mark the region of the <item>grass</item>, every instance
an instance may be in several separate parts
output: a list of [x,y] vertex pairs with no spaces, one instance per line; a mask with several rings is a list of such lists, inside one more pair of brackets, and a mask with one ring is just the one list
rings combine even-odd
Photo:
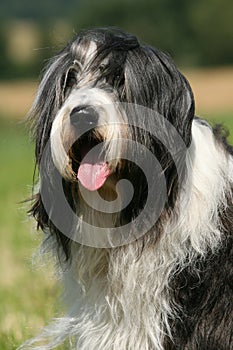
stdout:
[[[32,266],[30,258],[39,244],[40,238],[35,232],[31,233],[31,224],[26,219],[26,204],[18,204],[30,195],[33,172],[33,147],[29,142],[23,127],[19,124],[13,121],[0,118],[0,153],[1,159],[0,182],[0,242],[1,246],[0,263],[0,304],[0,349],[5,350],[14,349],[25,340],[37,334],[39,330],[56,312],[57,307],[55,305],[57,293],[57,287],[52,277],[52,273],[48,272],[48,268],[39,270]],[[215,122],[220,122],[233,131],[233,114],[227,114],[221,117],[221,121],[216,115],[211,119]],[[231,141],[233,144],[233,135],[231,135]]]
[[233,112],[228,112],[230,113],[218,114],[214,115],[212,114],[210,118],[208,115],[208,114],[203,116],[203,115],[201,116],[209,121],[211,125],[218,124],[220,124],[229,131],[229,136],[228,140],[233,146]]
[[27,139],[22,125],[12,121],[0,119],[0,154],[1,160],[0,183],[0,242],[1,246],[0,263],[0,304],[0,349],[3,350],[15,349],[24,340],[36,334],[39,328],[43,326],[46,319],[48,320],[54,312],[54,296],[56,292],[55,284],[46,271],[46,279],[45,276],[45,271],[34,271],[32,267],[31,257],[39,243],[39,238],[37,234],[30,234],[31,230],[31,223],[27,222],[26,209],[27,205],[20,202],[30,196],[31,189],[28,185],[32,184],[33,164],[33,152],[32,147]]

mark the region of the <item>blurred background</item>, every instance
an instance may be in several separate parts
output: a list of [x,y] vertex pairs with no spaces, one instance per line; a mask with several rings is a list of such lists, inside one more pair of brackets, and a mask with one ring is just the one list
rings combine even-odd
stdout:
[[49,267],[38,270],[31,264],[31,257],[39,243],[40,237],[31,227],[26,215],[28,204],[20,202],[30,196],[33,173],[33,146],[30,142],[24,120],[35,95],[40,73],[47,60],[63,47],[68,40],[82,29],[95,26],[118,26],[138,36],[141,42],[155,46],[169,53],[174,59],[180,69],[188,78],[194,91],[196,100],[197,114],[207,118],[212,122],[220,122],[233,131],[233,2],[229,0],[100,0],[42,0],[35,2],[28,0],[1,0],[0,7],[0,148],[1,158],[0,181],[0,241],[1,245],[0,266],[0,349],[15,349],[23,340],[36,334],[49,318],[56,314],[55,298],[57,294],[57,288]]

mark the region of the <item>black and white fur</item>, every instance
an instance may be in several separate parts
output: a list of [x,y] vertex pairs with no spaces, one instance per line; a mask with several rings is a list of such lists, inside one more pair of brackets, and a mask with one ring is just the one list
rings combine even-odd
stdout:
[[[168,56],[157,49],[141,45],[134,36],[115,29],[95,29],[81,32],[59,53],[49,63],[43,78],[31,113],[31,117],[36,143],[36,161],[41,172],[39,190],[35,197],[31,212],[46,235],[41,249],[53,254],[62,277],[67,311],[64,317],[56,319],[36,338],[25,343],[22,349],[52,349],[66,341],[72,349],[87,350],[192,350],[221,349],[228,350],[233,347],[232,262],[233,205],[232,198],[233,174],[233,149],[227,143],[221,127],[212,129],[210,125],[194,116],[194,98],[189,84]],[[147,233],[129,244],[111,248],[95,248],[82,245],[69,238],[55,226],[44,207],[41,194],[44,185],[52,194],[56,186],[53,181],[55,172],[62,175],[65,194],[73,210],[85,221],[101,227],[114,227],[132,221],[143,208],[148,192],[144,175],[136,165],[124,159],[124,142],[118,142],[118,148],[112,140],[121,138],[136,140],[148,148],[160,162],[167,185],[167,200],[159,218]],[[75,143],[71,150],[66,150],[66,141],[74,139],[75,127],[70,119],[72,110],[83,105],[95,108],[99,118],[105,125],[93,131],[91,136],[96,142],[105,141],[105,154],[113,158],[111,165],[112,175],[101,190],[103,199],[111,200],[115,198],[115,186],[120,179],[126,178],[133,184],[135,191],[132,201],[120,214],[105,214],[86,205],[77,189],[79,185],[74,175],[78,166],[75,162],[74,153],[79,154],[80,143]],[[183,156],[182,181],[178,178],[176,165],[166,147],[148,132],[140,128],[127,127],[125,123],[131,114],[116,107],[110,112],[106,106],[116,106],[118,102],[134,104],[148,108],[160,114],[176,128],[187,149]],[[50,139],[50,150],[45,162],[41,165],[44,150]],[[53,130],[64,124],[58,136]],[[157,124],[159,131],[163,134],[163,122]],[[67,219],[67,227],[73,231],[72,223]],[[120,122],[114,127],[110,126],[112,121]],[[74,229],[82,230],[82,225]]]

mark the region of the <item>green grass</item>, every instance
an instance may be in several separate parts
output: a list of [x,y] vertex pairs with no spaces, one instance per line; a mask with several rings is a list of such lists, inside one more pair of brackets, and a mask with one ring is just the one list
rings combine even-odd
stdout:
[[24,340],[36,334],[39,328],[43,326],[46,320],[50,318],[54,312],[54,295],[56,295],[56,287],[52,279],[51,275],[49,276],[47,270],[36,270],[32,268],[31,257],[36,248],[39,244],[39,236],[35,233],[31,233],[32,224],[28,222],[26,212],[28,205],[19,203],[30,196],[33,172],[33,150],[25,135],[24,128],[16,122],[4,120],[0,119],[0,156],[1,160],[0,179],[0,242],[1,246],[0,263],[0,350],[6,350],[15,349]]
[[[22,126],[13,121],[0,119],[0,155],[1,159],[0,180],[0,242],[1,246],[0,265],[0,350],[7,350],[15,349],[24,340],[38,333],[40,328],[52,317],[56,311],[55,305],[57,292],[57,287],[52,277],[52,273],[48,273],[48,268],[39,270],[32,267],[31,261],[31,257],[36,248],[39,244],[40,238],[31,228],[31,223],[27,222],[26,212],[27,208],[27,204],[20,204],[21,201],[30,196],[33,172],[33,165],[34,161],[33,152],[33,147],[29,143],[27,135]],[[215,122],[221,122],[233,132],[233,114],[229,115],[221,116],[221,119],[215,116],[211,119]],[[233,144],[233,135],[231,135],[231,141]]]
[[218,115],[213,115],[210,117],[206,116],[206,120],[207,118],[211,123],[212,125],[217,124],[221,124],[228,130],[230,134],[228,140],[233,146],[233,112],[231,113],[229,112],[228,114]]

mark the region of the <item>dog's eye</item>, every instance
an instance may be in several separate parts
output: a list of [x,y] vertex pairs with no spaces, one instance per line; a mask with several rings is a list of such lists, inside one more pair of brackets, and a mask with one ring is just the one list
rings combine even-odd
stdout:
[[67,75],[65,84],[66,88],[71,88],[75,85],[77,84],[77,74],[74,70],[70,70]]
[[106,65],[106,64],[101,64],[98,69],[99,69],[101,75],[102,74],[106,71],[107,66]]
[[67,96],[75,85],[77,84],[77,73],[74,69],[70,69],[67,74],[65,78],[64,85],[64,95]]

